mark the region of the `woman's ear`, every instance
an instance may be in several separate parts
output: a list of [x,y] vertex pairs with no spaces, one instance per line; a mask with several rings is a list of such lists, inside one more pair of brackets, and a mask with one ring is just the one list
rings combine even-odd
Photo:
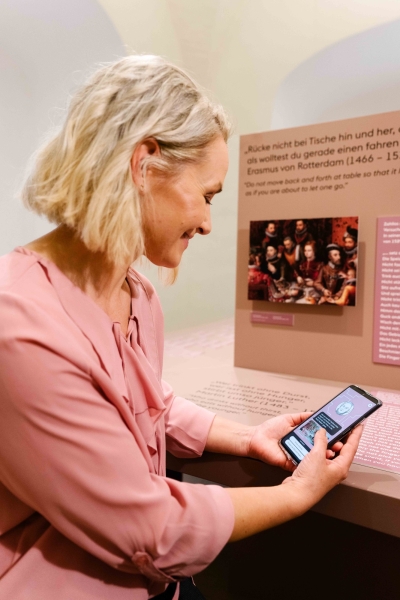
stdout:
[[134,150],[131,160],[131,170],[133,182],[139,189],[143,190],[144,186],[144,167],[146,160],[151,157],[156,157],[160,156],[160,148],[158,142],[153,138],[148,138],[139,143]]

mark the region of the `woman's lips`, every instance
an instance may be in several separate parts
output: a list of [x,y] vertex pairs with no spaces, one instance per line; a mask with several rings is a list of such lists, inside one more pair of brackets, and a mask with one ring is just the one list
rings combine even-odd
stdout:
[[181,237],[185,245],[185,248],[187,248],[189,243],[189,240],[192,239],[193,235],[190,235],[186,233],[184,233]]
[[182,240],[184,245],[184,249],[186,249],[188,246],[190,237],[189,236],[187,233],[185,233],[181,236],[181,240]]

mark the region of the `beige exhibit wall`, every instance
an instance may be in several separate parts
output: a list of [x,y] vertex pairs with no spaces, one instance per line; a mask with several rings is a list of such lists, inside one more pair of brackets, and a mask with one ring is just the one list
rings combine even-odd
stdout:
[[[235,357],[236,366],[294,375],[397,388],[400,382],[400,370],[398,366],[376,364],[372,362],[375,259],[377,216],[394,216],[400,214],[400,111],[373,116],[256,134],[241,137],[240,159]],[[249,221],[359,216],[359,254],[357,300],[356,306],[314,305],[287,304],[248,299]],[[294,326],[251,324],[250,319],[252,311],[294,314]]]

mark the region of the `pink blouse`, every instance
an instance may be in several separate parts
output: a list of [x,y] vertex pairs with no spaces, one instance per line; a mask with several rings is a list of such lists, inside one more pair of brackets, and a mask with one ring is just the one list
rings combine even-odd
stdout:
[[143,277],[130,268],[128,279],[132,294],[132,310],[127,339],[122,336],[119,323],[113,323],[105,313],[50,262],[30,251],[20,248],[0,260],[0,600],[144,600],[163,591],[168,583],[199,572],[213,560],[228,540],[233,528],[233,509],[229,494],[221,487],[180,483],[165,477],[166,450],[180,457],[194,457],[202,454],[214,415],[190,402],[174,395],[169,385],[162,381],[163,325],[162,311],[153,286]]

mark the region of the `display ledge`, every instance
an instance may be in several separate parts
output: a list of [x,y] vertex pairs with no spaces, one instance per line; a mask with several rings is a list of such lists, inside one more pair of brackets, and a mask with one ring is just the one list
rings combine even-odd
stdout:
[[[387,473],[371,468],[353,464],[347,480],[335,488],[328,494],[313,508],[316,512],[398,537],[400,537],[400,475]],[[271,486],[280,484],[288,474],[277,468],[252,459],[206,453],[199,459],[180,459],[167,454],[167,467],[172,470],[204,479],[230,487]]]
[[[164,377],[177,393],[221,415],[244,424],[254,425],[277,414],[316,409],[340,392],[349,383],[288,376],[233,367],[233,343],[229,333],[232,323],[226,321],[167,335]],[[356,460],[359,464],[353,463],[348,478],[328,494],[313,510],[320,513],[395,536],[400,537],[400,426],[400,394],[386,390],[365,386],[367,390],[380,396],[385,406],[368,420]],[[189,460],[167,455],[167,468],[231,487],[270,486],[279,484],[288,474],[281,470],[253,459],[206,453],[201,458]],[[381,468],[372,467],[367,464],[378,464]]]

